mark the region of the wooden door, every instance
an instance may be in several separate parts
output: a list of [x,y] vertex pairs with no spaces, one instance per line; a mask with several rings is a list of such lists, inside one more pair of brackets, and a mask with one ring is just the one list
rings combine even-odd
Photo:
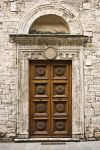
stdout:
[[30,95],[29,112],[29,116],[30,120],[29,127],[30,137],[71,137],[72,123],[71,119],[72,117],[71,90],[71,84],[72,78],[71,71],[72,73],[71,66],[71,61],[30,61],[30,65],[29,63],[30,69]]

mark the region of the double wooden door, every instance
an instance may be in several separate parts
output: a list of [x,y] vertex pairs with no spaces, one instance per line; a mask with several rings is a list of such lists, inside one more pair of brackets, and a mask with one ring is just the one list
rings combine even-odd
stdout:
[[71,66],[71,61],[30,61],[30,65],[29,63],[30,69],[30,95],[29,112],[29,116],[30,120],[29,125],[29,129],[30,137],[70,137],[71,135],[72,122],[71,119],[72,113],[71,94],[71,82],[72,78],[71,71],[72,73]]

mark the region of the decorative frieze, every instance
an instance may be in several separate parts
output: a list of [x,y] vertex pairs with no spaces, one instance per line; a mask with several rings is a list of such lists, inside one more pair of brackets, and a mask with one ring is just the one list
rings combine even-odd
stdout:
[[[31,46],[27,47],[27,50],[24,50],[24,47],[20,49],[22,51],[18,52],[22,54],[21,55],[19,54],[20,55],[20,59],[27,59],[31,60],[29,59],[33,60],[37,60],[35,59],[41,60],[45,60],[49,59],[50,61],[50,59],[63,60],[72,60],[74,57],[74,59],[79,57],[79,52],[81,48],[79,48],[79,47],[75,49],[70,47],[71,48],[65,49],[57,48],[56,51],[56,56],[52,58],[51,57],[47,58],[45,55],[45,51],[47,48],[47,47],[43,49],[44,48],[38,49],[39,48],[35,49],[33,47],[33,50]],[[54,48],[53,46],[52,49]]]

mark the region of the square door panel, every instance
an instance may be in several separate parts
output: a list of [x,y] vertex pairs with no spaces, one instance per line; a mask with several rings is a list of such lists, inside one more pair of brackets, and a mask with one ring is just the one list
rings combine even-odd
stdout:
[[48,95],[48,85],[45,83],[35,83],[34,86],[34,90],[33,88],[34,92],[34,96],[37,97],[44,97],[42,96],[47,97]]
[[67,134],[68,132],[68,124],[67,119],[53,119],[53,133],[56,134]]
[[48,120],[46,119],[34,119],[33,123],[34,127],[34,134],[48,134],[49,127]]
[[53,104],[53,115],[58,116],[63,115],[65,115],[63,116],[68,115],[68,106],[66,101],[54,101]]
[[46,101],[44,101],[40,100],[42,101],[34,101],[33,105],[34,111],[34,116],[44,116],[42,115],[47,116],[48,114],[48,102]]
[[35,65],[34,70],[34,75],[35,79],[48,78],[48,66],[44,65]]
[[65,83],[54,83],[53,86],[53,96],[55,97],[56,96],[60,96],[58,97],[63,96],[67,96],[67,84]]
[[64,65],[55,65],[53,68],[53,78],[56,78],[54,79],[59,78],[63,79],[64,78],[65,80],[66,76],[66,66]]

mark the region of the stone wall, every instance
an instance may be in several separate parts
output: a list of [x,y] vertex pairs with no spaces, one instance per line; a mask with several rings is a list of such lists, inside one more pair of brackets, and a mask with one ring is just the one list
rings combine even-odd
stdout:
[[53,3],[66,6],[66,7],[73,8],[71,11],[74,12],[73,9],[77,12],[77,16],[81,23],[81,28],[84,34],[89,36],[93,36],[91,41],[85,46],[84,51],[84,58],[82,58],[84,62],[84,72],[83,70],[84,78],[84,110],[85,116],[84,114],[85,120],[84,126],[85,130],[85,137],[88,138],[96,138],[100,137],[100,47],[100,1],[98,0],[90,0],[89,2],[85,2],[85,0],[79,0],[75,1],[71,0],[41,0],[28,0],[1,0],[0,3],[0,132],[2,132],[9,137],[16,136],[16,113],[17,109],[16,106],[18,102],[17,91],[18,76],[17,73],[17,57],[16,44],[12,44],[9,35],[13,33],[17,34],[19,30],[20,24],[20,22],[23,16],[29,8],[38,4],[42,4]]

